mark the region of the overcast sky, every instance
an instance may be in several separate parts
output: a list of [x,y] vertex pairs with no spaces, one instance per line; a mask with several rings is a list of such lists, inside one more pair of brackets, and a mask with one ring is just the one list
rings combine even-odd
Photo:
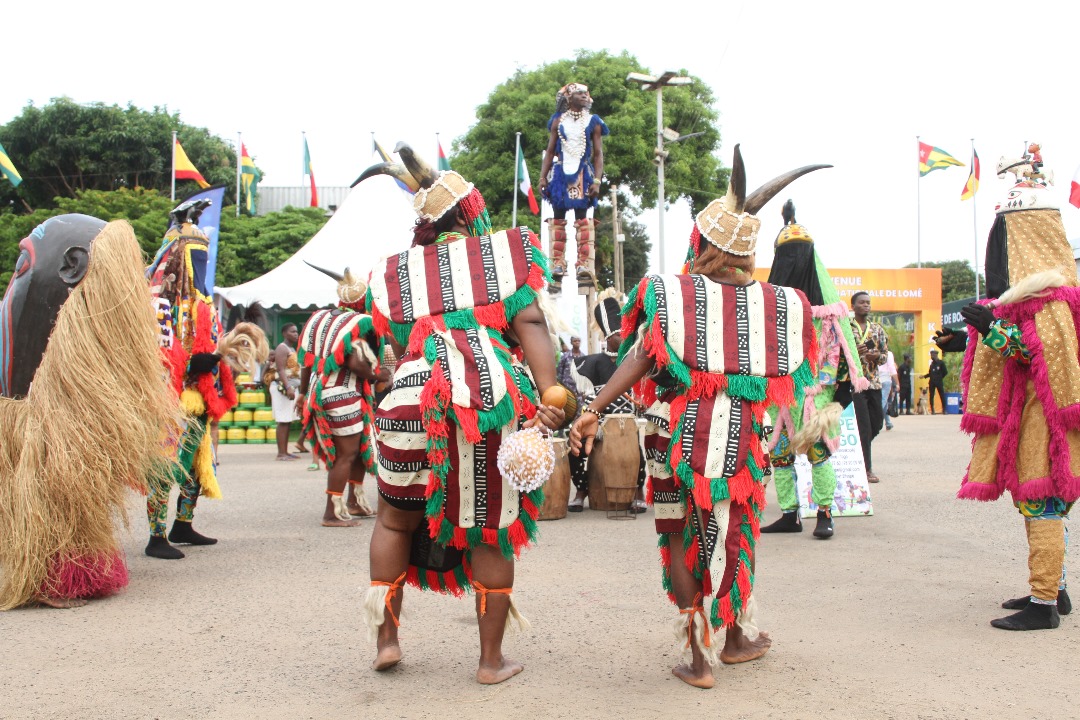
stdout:
[[[921,187],[922,260],[972,259],[977,241],[980,261],[995,202],[1011,184],[993,176],[999,156],[1020,154],[1025,140],[1041,142],[1045,164],[1056,172],[1056,189],[1070,239],[1080,240],[1080,212],[1066,203],[1070,181],[1080,162],[1075,43],[1080,3],[1058,0],[1033,5],[974,1],[890,3],[895,12],[867,2],[686,2],[682,4],[450,2],[365,3],[315,0],[289,5],[222,1],[211,5],[105,1],[89,4],[13,3],[4,10],[6,69],[0,101],[0,124],[18,115],[29,100],[40,106],[57,97],[179,110],[182,120],[234,141],[238,130],[271,185],[301,184],[301,130],[306,131],[319,185],[348,185],[370,161],[370,131],[387,147],[402,139],[430,153],[438,131],[446,148],[475,122],[475,108],[517,68],[532,69],[586,49],[628,50],[653,72],[684,69],[710,85],[718,98],[721,159],[730,166],[733,144],[741,142],[750,190],[788,169],[814,162],[836,166],[798,180],[764,209],[759,265],[768,265],[784,198],[791,197],[829,267],[900,267],[917,259],[917,191]],[[972,137],[984,168],[974,219],[971,201],[959,201],[969,168],[954,167],[917,179],[916,134],[968,164]],[[682,203],[666,212],[667,271],[678,268],[693,220]],[[405,245],[406,234],[378,242]],[[655,209],[642,218],[655,229]]]

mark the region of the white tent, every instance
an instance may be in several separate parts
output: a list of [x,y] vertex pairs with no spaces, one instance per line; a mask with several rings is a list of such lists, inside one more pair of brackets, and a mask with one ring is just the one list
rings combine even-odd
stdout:
[[410,199],[389,176],[378,176],[370,179],[354,188],[328,222],[295,254],[276,268],[249,282],[233,287],[215,287],[215,294],[231,304],[249,306],[257,302],[265,307],[298,308],[325,307],[337,304],[336,285],[330,278],[308,266],[305,261],[339,273],[348,266],[358,275],[366,275],[379,259],[408,248],[411,241],[411,228],[416,219]]

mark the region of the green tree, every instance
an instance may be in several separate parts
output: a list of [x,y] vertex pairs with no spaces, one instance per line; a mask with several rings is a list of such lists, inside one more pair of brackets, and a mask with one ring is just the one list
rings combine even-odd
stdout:
[[[554,111],[556,92],[569,81],[587,84],[594,99],[593,111],[604,119],[612,134],[604,138],[604,175],[620,186],[620,203],[624,208],[635,198],[645,207],[655,207],[657,192],[656,168],[653,164],[656,120],[656,96],[625,80],[629,72],[648,72],[632,54],[582,51],[574,58],[557,61],[530,71],[520,70],[493,90],[486,103],[477,108],[477,123],[454,142],[451,166],[482,189],[496,228],[509,226],[514,193],[515,133],[522,132],[522,147],[534,181],[538,178],[541,152],[546,148],[549,135],[547,124]],[[695,77],[692,85],[664,89],[664,124],[684,135],[702,131],[703,135],[667,146],[665,193],[669,203],[685,196],[694,212],[726,189],[728,173],[714,154],[720,143],[714,94],[704,82]],[[601,187],[601,198],[609,192],[606,180]]]
[[[947,302],[975,296],[975,273],[968,261],[964,260],[950,260],[941,262],[922,262],[922,268],[940,268],[942,272],[942,301]],[[979,276],[980,293],[985,286],[985,280],[981,272]],[[917,264],[908,264],[906,268],[916,268]]]
[[[625,237],[623,245],[624,287],[627,292],[648,272],[648,253],[651,247],[647,229],[642,223],[638,222],[627,212],[622,212],[620,221],[622,233]],[[597,209],[596,216],[599,220],[596,224],[596,264],[597,277],[600,287],[614,287],[614,242],[610,204],[601,204]]]
[[287,206],[284,210],[260,216],[223,217],[219,238],[219,248],[216,285],[228,287],[243,283],[258,277],[278,266],[294,254],[321,229],[327,220],[324,209],[310,207],[298,208]]
[[[190,159],[210,184],[225,184],[228,203],[234,203],[236,154],[230,145],[204,128],[185,125],[178,114],[159,107],[146,111],[129,104],[126,108],[99,103],[79,104],[68,98],[56,98],[44,107],[27,106],[20,115],[0,127],[0,139],[25,180],[17,189],[5,183],[0,187],[0,206],[24,211],[52,207],[56,197],[74,197],[77,191],[145,187],[168,194],[171,182],[172,132],[177,131],[179,140]],[[186,195],[197,189],[193,182],[183,180],[177,194]]]
[[[58,198],[56,207],[22,215],[11,213],[0,214],[0,287],[6,288],[19,253],[18,244],[38,225],[49,217],[69,213],[82,213],[108,220],[125,219],[132,224],[147,261],[156,254],[168,224],[168,213],[175,204],[159,192],[141,188],[131,189],[124,188],[114,191],[86,190],[77,192],[74,198]],[[219,252],[216,283],[221,286],[232,286],[256,278],[278,265],[302,247],[326,222],[325,212],[318,208],[287,208],[280,211],[257,217],[242,216],[238,218],[229,212],[223,212],[219,238]]]

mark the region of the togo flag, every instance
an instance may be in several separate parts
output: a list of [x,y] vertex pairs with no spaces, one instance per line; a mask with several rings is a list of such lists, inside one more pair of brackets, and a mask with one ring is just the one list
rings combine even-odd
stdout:
[[11,182],[13,186],[18,186],[22,181],[21,176],[13,164],[5,149],[0,144],[0,174]]
[[519,180],[519,189],[527,196],[530,210],[534,214],[539,215],[540,209],[536,199],[531,185],[531,181],[520,145],[517,149],[517,172]]

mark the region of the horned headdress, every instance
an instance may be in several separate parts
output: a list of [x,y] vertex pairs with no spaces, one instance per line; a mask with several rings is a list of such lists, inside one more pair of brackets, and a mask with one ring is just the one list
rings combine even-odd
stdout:
[[416,154],[408,144],[400,141],[394,149],[401,159],[401,163],[385,162],[374,165],[365,170],[352,185],[354,187],[361,182],[377,175],[389,175],[402,182],[414,193],[414,208],[421,222],[436,222],[455,206],[459,206],[472,236],[488,235],[492,228],[485,201],[479,191],[459,174],[450,170],[438,172]]
[[755,254],[760,221],[755,215],[765,204],[794,180],[815,170],[832,167],[826,164],[808,165],[785,173],[769,181],[747,196],[745,168],[741,154],[740,146],[736,145],[728,190],[726,196],[713,201],[697,216],[686,261],[688,273],[693,270],[694,262],[702,252],[701,243],[702,236],[719,250],[733,255],[747,256]]

